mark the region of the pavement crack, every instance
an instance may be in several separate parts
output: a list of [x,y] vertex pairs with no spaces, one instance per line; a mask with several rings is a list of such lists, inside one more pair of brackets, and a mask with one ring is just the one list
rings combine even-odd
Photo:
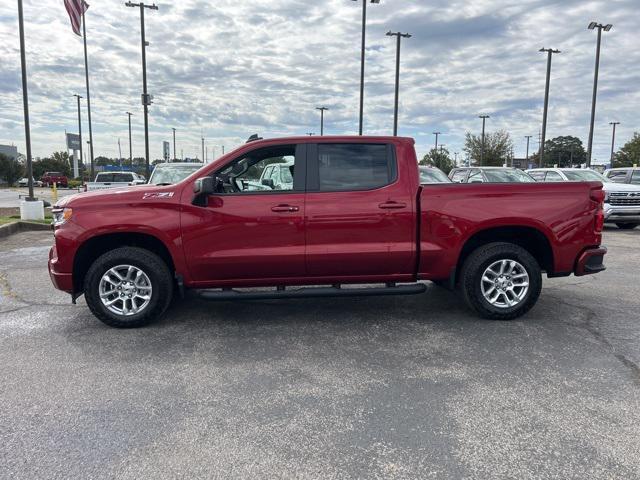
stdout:
[[567,302],[564,298],[553,295],[549,295],[563,305],[580,310],[586,314],[583,323],[572,323],[572,325],[585,329],[588,332],[600,343],[608,349],[615,358],[631,372],[634,383],[640,385],[640,366],[625,355],[617,352],[615,347],[598,328],[594,325],[593,321],[597,316],[593,309],[587,307],[582,305],[578,305]]

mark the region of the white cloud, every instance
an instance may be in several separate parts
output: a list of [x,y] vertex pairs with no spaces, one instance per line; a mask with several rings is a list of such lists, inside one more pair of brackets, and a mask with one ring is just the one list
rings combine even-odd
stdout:
[[[513,134],[517,155],[524,155],[524,134],[536,135],[540,126],[545,74],[545,57],[536,51],[542,46],[559,48],[564,52],[554,58],[548,136],[577,135],[587,144],[596,35],[585,27],[592,19],[616,25],[604,35],[594,151],[595,159],[608,159],[611,120],[621,121],[618,137],[621,143],[639,129],[637,112],[640,105],[640,58],[637,29],[639,17],[636,1],[533,0],[515,3],[506,0],[444,1],[382,0],[381,4],[369,6],[365,133],[389,134],[392,128],[395,41],[384,35],[387,30],[409,31],[414,37],[403,42],[402,61],[400,134],[416,137],[421,154],[432,145],[434,129],[444,133],[440,140],[453,151],[461,151],[464,132],[480,130],[479,112],[490,113],[488,129],[505,128]],[[201,129],[209,145],[233,147],[255,132],[265,136],[297,134],[319,130],[317,104],[331,107],[326,116],[326,133],[351,134],[357,131],[361,7],[350,0],[328,0],[313,3],[300,0],[222,0],[211,2],[185,0],[176,4],[159,4],[159,11],[146,11],[149,90],[156,99],[150,110],[151,157],[160,157],[162,140],[170,140],[172,127],[178,128],[178,147],[187,157],[199,153]],[[127,110],[134,112],[134,155],[143,155],[139,13],[120,1],[93,2],[87,13],[95,155],[117,156],[117,138],[127,144]],[[64,148],[64,130],[77,131],[77,118],[73,92],[85,96],[82,40],[72,33],[62,0],[26,0],[25,11],[33,151],[39,157]],[[4,60],[0,78],[0,143],[16,143],[24,151],[16,4],[5,2],[0,7],[0,57]],[[86,113],[83,109],[83,135],[87,138]]]

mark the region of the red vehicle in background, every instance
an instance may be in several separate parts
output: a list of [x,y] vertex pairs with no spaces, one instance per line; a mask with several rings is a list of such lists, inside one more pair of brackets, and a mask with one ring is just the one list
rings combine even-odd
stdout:
[[55,185],[59,187],[68,188],[68,178],[60,172],[45,172],[41,178],[41,181],[45,187],[49,187]]
[[[605,248],[601,247],[604,195],[601,182],[541,183],[421,184],[413,139],[396,137],[337,137],[323,136],[252,141],[172,185],[128,187],[63,197],[53,209],[55,243],[50,252],[49,272],[55,286],[76,298],[84,293],[88,307],[100,320],[113,327],[136,327],[150,323],[165,311],[175,293],[193,292],[205,299],[215,300],[368,295],[413,294],[426,292],[425,279],[460,291],[466,303],[482,317],[501,320],[515,319],[533,308],[541,292],[543,272],[550,277],[591,274],[604,270]],[[293,178],[291,183],[262,182],[271,164],[286,164]],[[269,290],[245,290],[249,287],[273,287]]]

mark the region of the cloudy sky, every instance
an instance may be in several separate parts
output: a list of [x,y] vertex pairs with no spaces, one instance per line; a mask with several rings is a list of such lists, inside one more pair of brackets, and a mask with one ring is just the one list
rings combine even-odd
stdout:
[[[408,32],[414,36],[403,43],[401,74],[400,135],[415,136],[420,156],[433,145],[435,129],[443,132],[441,140],[452,152],[461,151],[465,131],[480,132],[479,113],[489,113],[488,130],[507,129],[514,138],[517,156],[525,156],[525,135],[534,135],[531,149],[536,149],[542,114],[546,57],[537,51],[543,46],[561,49],[553,64],[548,136],[577,135],[587,144],[595,51],[596,33],[585,28],[591,20],[615,24],[612,31],[604,34],[593,157],[599,161],[608,159],[611,135],[609,121],[621,121],[618,137],[621,144],[640,128],[640,0],[384,0],[368,9],[365,110],[365,134],[391,134],[393,119],[395,41],[384,34],[389,30]],[[159,11],[146,11],[149,92],[156,98],[150,109],[151,159],[162,156],[162,140],[170,140],[172,127],[177,127],[177,153],[192,157],[199,153],[201,131],[209,148],[234,148],[254,132],[266,137],[319,132],[319,105],[328,106],[324,133],[357,134],[358,118],[361,7],[351,0],[235,0],[159,2]],[[124,7],[124,1],[92,0],[87,17],[95,155],[117,156],[120,137],[124,156],[128,156],[127,110],[133,112],[133,156],[144,155],[139,10]],[[64,131],[78,131],[74,92],[85,96],[82,39],[73,34],[62,0],[24,0],[33,154],[41,157],[64,148]],[[16,0],[0,3],[0,144],[14,144],[24,153],[24,139]],[[86,110],[83,102],[83,134],[87,131]]]

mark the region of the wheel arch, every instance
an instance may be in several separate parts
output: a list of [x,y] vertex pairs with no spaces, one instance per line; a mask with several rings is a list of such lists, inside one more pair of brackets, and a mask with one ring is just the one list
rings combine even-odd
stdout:
[[462,267],[467,258],[473,251],[482,246],[490,243],[499,242],[505,242],[512,243],[521,247],[528,251],[537,261],[541,269],[549,274],[554,273],[554,255],[550,240],[545,233],[536,227],[520,225],[490,227],[476,231],[467,239],[463,245],[459,255],[456,267],[456,279],[458,278]]
[[103,254],[118,248],[126,246],[143,248],[155,254],[163,260],[172,274],[176,271],[176,266],[170,251],[162,240],[152,234],[136,232],[118,232],[93,236],[82,243],[76,252],[73,264],[73,280],[74,292],[79,293],[83,291],[84,285],[84,279],[92,263]]

